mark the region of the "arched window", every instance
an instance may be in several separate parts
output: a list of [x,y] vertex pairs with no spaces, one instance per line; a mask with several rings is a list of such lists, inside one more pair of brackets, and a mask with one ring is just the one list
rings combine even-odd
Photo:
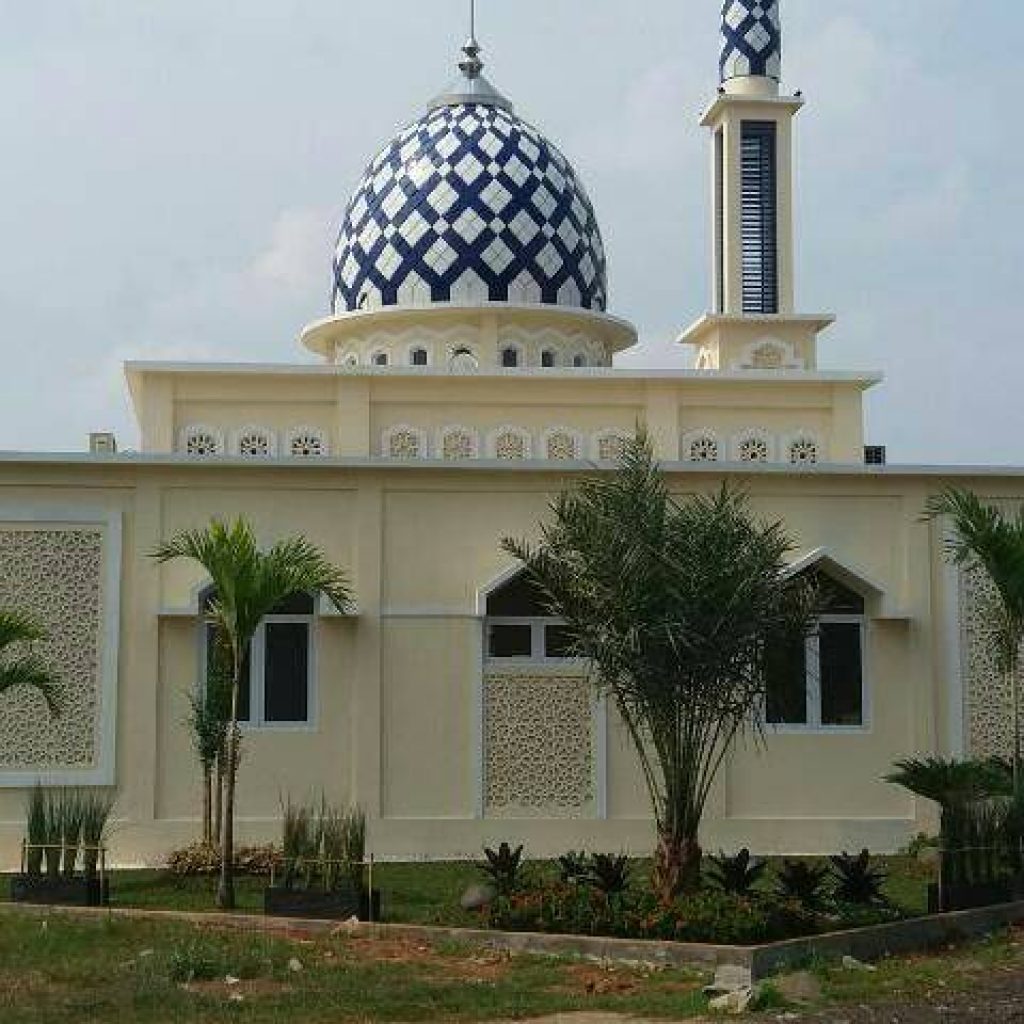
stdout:
[[685,435],[683,443],[683,460],[694,462],[718,462],[720,455],[719,445],[716,435],[710,431],[699,431]]
[[377,352],[372,357],[372,365],[379,367],[386,367],[389,362],[388,354],[385,352]]
[[500,358],[502,368],[517,368],[520,364],[520,354],[518,349],[513,346],[507,346],[501,350]]
[[274,432],[266,428],[258,426],[246,426],[234,432],[232,445],[233,453],[245,457],[262,458],[277,455],[277,438]]
[[587,366],[587,360],[585,355],[581,354],[576,354],[573,358],[573,368],[583,368]]
[[554,351],[550,350],[544,350],[541,354],[541,366],[544,368],[553,368],[556,364],[556,359]]
[[428,354],[426,348],[418,347],[412,350],[410,354],[410,363],[414,366],[428,366]]
[[182,430],[179,444],[184,453],[191,456],[204,457],[222,454],[224,449],[223,435],[219,430],[199,425],[189,425]]
[[865,681],[866,621],[864,597],[826,574],[813,569],[797,579],[808,579],[818,588],[823,609],[814,629],[808,636],[770,650],[766,710],[766,721],[776,726],[823,730],[861,728],[866,724],[867,695]]
[[[315,598],[306,594],[297,594],[281,604],[261,622],[255,633],[243,667],[239,693],[239,722],[251,728],[283,728],[310,725],[314,720],[314,624]],[[214,670],[225,671],[225,651],[218,652],[216,629],[204,619],[201,637],[205,686]],[[204,616],[215,593],[211,587],[203,594],[202,607]]]
[[569,636],[562,620],[550,615],[540,595],[529,581],[525,573],[520,573],[488,594],[486,606],[486,656],[488,660],[545,661],[560,661],[573,658],[574,654]]
[[401,459],[418,459],[427,457],[425,434],[419,428],[406,426],[395,426],[384,431],[382,439],[382,453],[386,458]]
[[787,457],[790,464],[796,466],[806,466],[817,465],[821,460],[820,446],[812,436],[800,435],[789,440],[787,447]]
[[458,346],[452,350],[449,362],[450,369],[456,372],[475,372],[479,367],[479,362],[476,355],[472,349],[467,346]]

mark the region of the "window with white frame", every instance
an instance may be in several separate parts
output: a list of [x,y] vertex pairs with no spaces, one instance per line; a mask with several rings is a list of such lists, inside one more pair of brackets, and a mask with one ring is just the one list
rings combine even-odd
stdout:
[[862,596],[822,573],[814,573],[814,580],[822,597],[823,611],[809,635],[775,647],[769,652],[766,718],[770,725],[825,730],[863,727],[867,724],[866,635],[865,601]]
[[512,661],[529,662],[562,661],[574,658],[571,641],[563,620],[550,615],[542,599],[523,572],[491,592],[487,599],[485,630],[485,657],[491,661]]
[[[314,622],[315,600],[311,595],[299,594],[284,602],[261,622],[254,636],[244,664],[240,685],[238,721],[249,728],[283,728],[312,725],[314,718]],[[204,684],[215,663],[217,655],[215,642],[216,632],[211,624],[204,622],[202,633]],[[211,589],[203,597],[204,612],[214,595]]]

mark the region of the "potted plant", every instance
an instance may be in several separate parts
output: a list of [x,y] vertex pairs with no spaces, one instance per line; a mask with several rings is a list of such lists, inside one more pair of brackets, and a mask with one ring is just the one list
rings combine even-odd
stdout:
[[322,799],[318,807],[292,804],[290,800],[283,807],[283,869],[279,878],[275,871],[264,894],[264,911],[270,915],[331,919],[359,918],[363,920],[378,920],[380,912],[380,893],[368,891],[363,880],[365,854],[366,822],[364,813],[357,806],[343,811],[329,805]]
[[114,801],[107,795],[79,789],[46,790],[38,785],[29,793],[26,834],[23,845],[22,872],[12,878],[10,892],[13,901],[45,904],[93,906],[106,905],[109,900],[109,887],[104,868],[106,827]]

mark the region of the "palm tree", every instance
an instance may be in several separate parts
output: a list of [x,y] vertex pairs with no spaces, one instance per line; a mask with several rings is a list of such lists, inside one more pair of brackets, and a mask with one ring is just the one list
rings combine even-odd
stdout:
[[159,545],[152,555],[160,564],[184,557],[201,565],[210,578],[214,593],[207,609],[208,619],[229,649],[231,673],[230,713],[226,739],[226,766],[221,829],[221,870],[217,896],[218,907],[233,910],[235,903],[233,868],[235,785],[237,776],[239,691],[243,667],[253,637],[262,619],[286,599],[302,593],[322,593],[343,613],[351,609],[352,597],[346,574],[328,561],[323,553],[302,536],[279,541],[266,550],[259,549],[252,526],[240,518],[231,524],[214,519],[206,528],[183,531]]
[[972,491],[951,487],[928,501],[926,514],[928,518],[949,517],[952,534],[947,544],[949,556],[955,564],[974,570],[983,570],[994,585],[997,596],[991,613],[996,629],[996,653],[1000,670],[1004,673],[1012,702],[1013,750],[1015,791],[1020,792],[1022,780],[1022,752],[1020,696],[1018,678],[1024,644],[1024,507],[1012,518],[994,506],[986,504]]
[[16,645],[31,644],[44,638],[46,632],[26,614],[13,611],[0,611],[0,696],[17,687],[28,687],[36,689],[45,700],[51,715],[60,714],[60,679],[53,670],[49,668],[40,656],[30,651],[22,654],[12,653],[10,649]]
[[732,743],[742,732],[762,730],[770,649],[807,634],[817,598],[811,588],[784,579],[784,556],[792,547],[780,523],[761,524],[751,515],[745,495],[725,487],[715,494],[674,499],[643,432],[629,447],[617,472],[589,478],[551,503],[552,521],[542,525],[540,543],[505,540],[505,549],[522,560],[551,615],[563,618],[575,654],[591,663],[595,684],[613,698],[637,753],[652,802],[658,835],[653,882],[665,902],[699,883],[701,856],[699,830],[707,799]]

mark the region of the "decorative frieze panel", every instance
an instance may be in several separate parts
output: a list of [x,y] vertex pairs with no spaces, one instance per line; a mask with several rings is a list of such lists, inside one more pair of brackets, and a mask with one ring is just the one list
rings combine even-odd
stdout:
[[485,674],[483,700],[484,727],[483,786],[485,814],[490,817],[584,817],[593,814],[595,802],[595,734],[592,690],[583,675],[552,675],[503,672]]
[[[960,610],[966,746],[970,756],[981,757],[992,755],[1011,756],[1013,752],[1013,723],[1014,715],[1012,689],[1008,678],[1000,669],[997,656],[996,627],[998,608],[996,590],[987,574],[979,570],[960,572]],[[1018,692],[1024,696],[1024,671],[1017,680]]]
[[112,783],[114,693],[116,688],[117,600],[120,540],[116,517],[100,516],[108,521],[84,524],[50,521],[42,512],[13,516],[0,509],[0,609],[28,613],[47,633],[35,649],[60,679],[61,714],[52,718],[43,699],[34,690],[15,688],[0,696],[0,786],[27,785],[38,779],[45,782],[74,781]]

